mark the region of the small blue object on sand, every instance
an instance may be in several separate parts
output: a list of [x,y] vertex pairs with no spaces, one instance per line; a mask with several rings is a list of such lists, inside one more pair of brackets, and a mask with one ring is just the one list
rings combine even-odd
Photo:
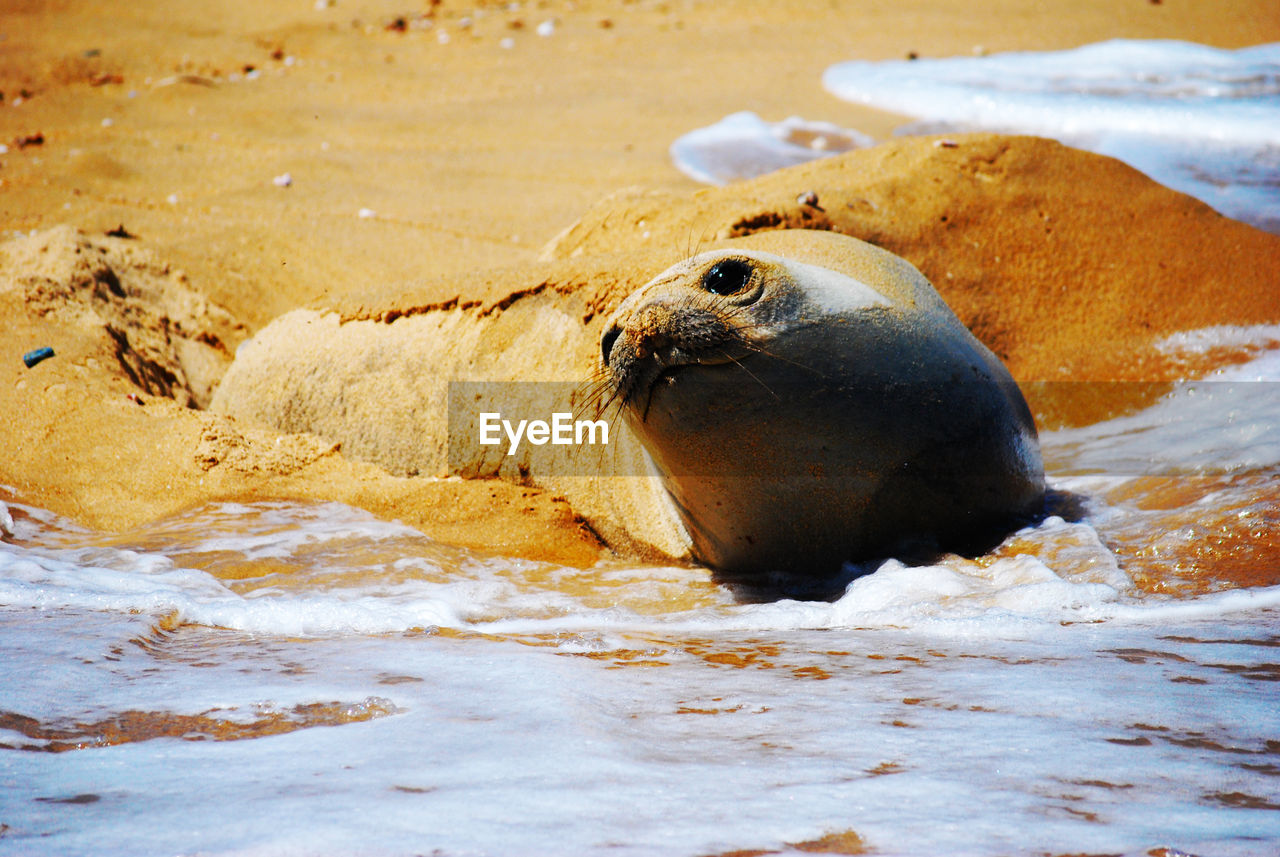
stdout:
[[45,346],[28,352],[23,355],[23,361],[28,368],[33,367],[42,361],[55,355],[53,348]]

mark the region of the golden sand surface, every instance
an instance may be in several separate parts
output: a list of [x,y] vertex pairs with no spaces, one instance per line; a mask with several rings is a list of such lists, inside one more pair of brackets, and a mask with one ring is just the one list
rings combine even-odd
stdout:
[[[1066,48],[1110,38],[1183,38],[1228,48],[1280,39],[1280,7],[1271,0],[1222,4],[1098,0],[1049,6],[1036,0],[998,0],[981,8],[946,0],[835,2],[413,2],[382,0],[212,0],[135,2],[10,0],[0,12],[0,259],[0,484],[8,495],[102,529],[123,530],[211,500],[281,497],[340,500],[404,521],[437,538],[512,554],[590,565],[603,547],[561,496],[505,481],[398,476],[345,455],[338,441],[258,425],[204,410],[241,342],[298,307],[388,314],[406,294],[416,305],[502,302],[505,291],[550,264],[562,281],[591,281],[612,265],[659,270],[704,237],[689,224],[714,224],[711,234],[771,211],[778,225],[832,228],[878,242],[920,266],[962,317],[1025,381],[1164,377],[1147,346],[1162,334],[1211,324],[1280,322],[1275,293],[1259,281],[1280,268],[1280,239],[1223,218],[1117,164],[1039,141],[978,137],[953,150],[908,140],[724,189],[706,192],[671,166],[666,149],[674,138],[738,110],[835,122],[883,138],[904,118],[840,102],[821,89],[820,73],[836,61]],[[649,246],[639,246],[634,229],[602,229],[620,199],[651,204]],[[819,199],[844,201],[820,224],[795,209],[796,193],[818,185]],[[57,356],[29,369],[20,356],[43,345]],[[974,156],[1001,153],[983,169]],[[874,216],[848,203],[874,202]]]

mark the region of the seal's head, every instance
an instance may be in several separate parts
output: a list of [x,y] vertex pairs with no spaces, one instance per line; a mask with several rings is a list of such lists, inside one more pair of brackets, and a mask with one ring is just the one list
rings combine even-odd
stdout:
[[1043,476],[1033,423],[1017,387],[994,355],[972,337],[919,272],[902,259],[870,245],[831,233],[783,231],[728,243],[671,267],[626,299],[606,324],[601,340],[601,366],[608,392],[647,451],[690,536],[695,557],[728,574],[826,575],[846,561],[870,558],[913,540],[946,546],[987,537],[990,527],[1035,508],[1043,492]]
[[738,364],[748,355],[766,350],[770,342],[791,329],[823,319],[834,306],[847,311],[890,305],[889,300],[871,288],[833,271],[746,249],[725,249],[703,253],[671,268],[626,299],[607,324],[601,340],[601,358],[613,392],[628,409],[644,418],[653,388],[686,367]]

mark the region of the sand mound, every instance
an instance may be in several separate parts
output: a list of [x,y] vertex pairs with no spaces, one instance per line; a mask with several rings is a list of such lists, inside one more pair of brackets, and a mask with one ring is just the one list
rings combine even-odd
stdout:
[[[86,234],[65,225],[0,243],[0,352],[8,356],[0,364],[0,495],[61,513],[93,527],[119,531],[211,501],[288,498],[341,501],[403,520],[434,536],[460,544],[587,565],[599,555],[599,542],[561,498],[503,482],[397,478],[382,469],[343,458],[336,443],[309,433],[282,432],[199,410],[230,364],[232,350],[245,334],[234,318],[190,287],[184,276],[156,258],[135,239]],[[21,356],[40,347],[51,347],[54,355],[28,368]]]
[[231,349],[244,335],[244,330],[227,312],[188,288],[185,275],[158,261],[128,238],[115,236],[89,236],[65,225],[11,240],[0,246],[0,293],[21,301],[24,311],[58,327],[104,343],[127,376],[144,393],[170,398],[185,406],[205,407],[231,360]]
[[[518,456],[455,454],[458,436],[475,428],[450,424],[450,381],[498,383],[509,403],[514,385],[560,382],[570,388],[593,374],[601,321],[623,297],[671,263],[716,241],[781,229],[823,229],[854,235],[902,254],[926,272],[963,321],[1025,381],[1164,379],[1183,372],[1152,346],[1171,332],[1214,325],[1280,322],[1274,278],[1280,267],[1280,239],[1230,220],[1116,162],[1039,139],[976,135],[947,139],[907,139],[691,196],[637,191],[616,195],[597,206],[546,248],[543,264],[366,295],[358,304],[344,298],[286,315],[261,331],[240,354],[214,399],[214,410],[287,432],[311,432],[342,445],[343,453],[401,475],[499,477],[563,493],[610,544],[632,552],[680,557],[681,545],[645,480],[621,479],[603,489],[558,458],[528,448]],[[1040,414],[1123,408],[1105,385],[1059,385],[1038,391]],[[634,449],[624,444],[619,461],[597,462],[596,473],[638,475]],[[456,294],[444,302],[423,297]]]
[[[473,419],[477,408],[451,409],[451,382],[464,382],[509,417],[517,406],[530,416],[580,412],[584,405],[575,399],[592,370],[601,324],[610,309],[677,257],[635,253],[567,263],[547,263],[393,289],[352,302],[339,299],[326,308],[291,311],[244,344],[212,403],[216,412],[285,432],[308,432],[341,444],[344,456],[372,463],[397,476],[499,478],[565,495],[608,543],[626,553],[653,558],[683,557],[686,547],[649,479],[624,479],[606,490],[593,477],[602,471],[635,475],[646,472],[637,445],[629,438],[608,448],[609,461],[570,462],[565,448],[527,446],[511,457],[500,447],[479,449],[462,441],[478,435],[474,426],[451,425],[451,416]],[[444,302],[423,302],[423,295],[457,293]]]

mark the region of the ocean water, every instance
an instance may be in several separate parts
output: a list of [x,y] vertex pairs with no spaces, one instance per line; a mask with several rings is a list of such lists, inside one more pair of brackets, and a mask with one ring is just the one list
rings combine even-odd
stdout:
[[1243,362],[1171,391],[1143,410],[1092,426],[1045,433],[1043,440],[1060,513],[1013,535],[988,556],[913,567],[889,560],[857,580],[834,602],[742,602],[699,569],[609,562],[586,571],[463,550],[341,504],[216,504],[121,535],[99,535],[9,497],[0,563],[0,855],[291,855],[530,854],[713,855],[743,849],[789,852],[858,841],[879,855],[1146,854],[1157,847],[1219,857],[1276,854],[1280,829],[1280,585],[1256,585],[1238,570],[1276,572],[1280,529],[1280,329],[1223,329],[1171,339],[1168,349],[1193,351],[1230,344]]
[[[873,62],[853,60],[831,66],[820,83],[838,98],[920,118],[897,133],[914,134],[980,130],[1041,135],[1125,161],[1165,185],[1198,198],[1225,215],[1280,233],[1280,43],[1227,51],[1187,42],[1159,40],[1114,40],[1058,52],[1021,52],[982,56]],[[802,146],[785,148],[786,158],[766,156],[779,150],[775,140],[803,121],[794,117],[776,125],[757,119],[757,126],[730,118],[682,137],[671,148],[676,165],[695,178],[716,183],[752,176],[797,162]],[[808,148],[808,159],[833,153]],[[856,140],[857,131],[846,131],[841,139]]]

